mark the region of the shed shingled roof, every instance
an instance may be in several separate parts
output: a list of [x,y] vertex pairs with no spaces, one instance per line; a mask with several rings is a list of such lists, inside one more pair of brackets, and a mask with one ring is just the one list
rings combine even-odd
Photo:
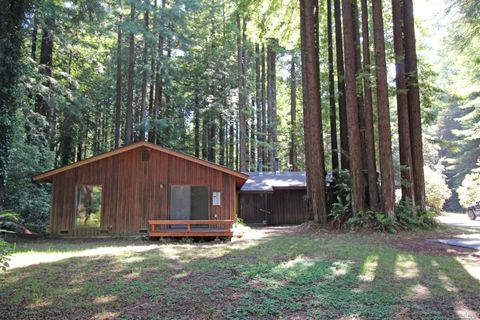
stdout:
[[282,172],[278,173],[272,172],[249,172],[246,173],[249,177],[245,184],[241,188],[240,192],[272,192],[276,188],[293,189],[302,188],[306,188],[306,172]]

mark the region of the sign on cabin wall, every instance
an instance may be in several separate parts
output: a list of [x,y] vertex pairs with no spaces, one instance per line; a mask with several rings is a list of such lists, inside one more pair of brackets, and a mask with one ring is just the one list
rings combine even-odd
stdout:
[[221,204],[221,192],[213,192],[212,195],[212,205],[215,206],[220,206]]

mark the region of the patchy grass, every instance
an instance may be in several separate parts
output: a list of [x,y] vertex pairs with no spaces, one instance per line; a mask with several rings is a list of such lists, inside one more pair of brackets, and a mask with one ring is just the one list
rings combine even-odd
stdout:
[[452,319],[477,319],[480,312],[478,297],[480,290],[480,262],[476,256],[444,256],[420,254],[404,249],[398,249],[378,234],[343,234],[323,232],[305,234],[270,228],[263,231],[253,231],[253,236],[230,243],[167,243],[120,240],[87,241],[73,240],[56,240],[19,243],[11,261],[12,268],[4,274],[0,289],[0,319],[237,319],[241,318],[292,319]]

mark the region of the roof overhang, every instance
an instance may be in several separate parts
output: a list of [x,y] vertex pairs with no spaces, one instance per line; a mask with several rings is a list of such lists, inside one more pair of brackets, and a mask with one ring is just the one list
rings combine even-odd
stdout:
[[143,147],[165,153],[169,155],[193,162],[230,175],[235,177],[237,187],[241,187],[248,179],[248,175],[236,171],[220,165],[204,160],[176,151],[147,142],[142,141],[140,142],[134,143],[124,147],[118,148],[108,152],[85,159],[80,161],[39,174],[33,177],[33,181],[42,181],[51,182],[53,177],[58,174],[84,165],[91,163],[126,152],[132,150]]

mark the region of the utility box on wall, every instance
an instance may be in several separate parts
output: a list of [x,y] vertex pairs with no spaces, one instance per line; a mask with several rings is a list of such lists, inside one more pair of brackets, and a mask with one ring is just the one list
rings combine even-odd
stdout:
[[212,195],[212,205],[215,206],[220,206],[221,204],[221,192],[213,192]]

